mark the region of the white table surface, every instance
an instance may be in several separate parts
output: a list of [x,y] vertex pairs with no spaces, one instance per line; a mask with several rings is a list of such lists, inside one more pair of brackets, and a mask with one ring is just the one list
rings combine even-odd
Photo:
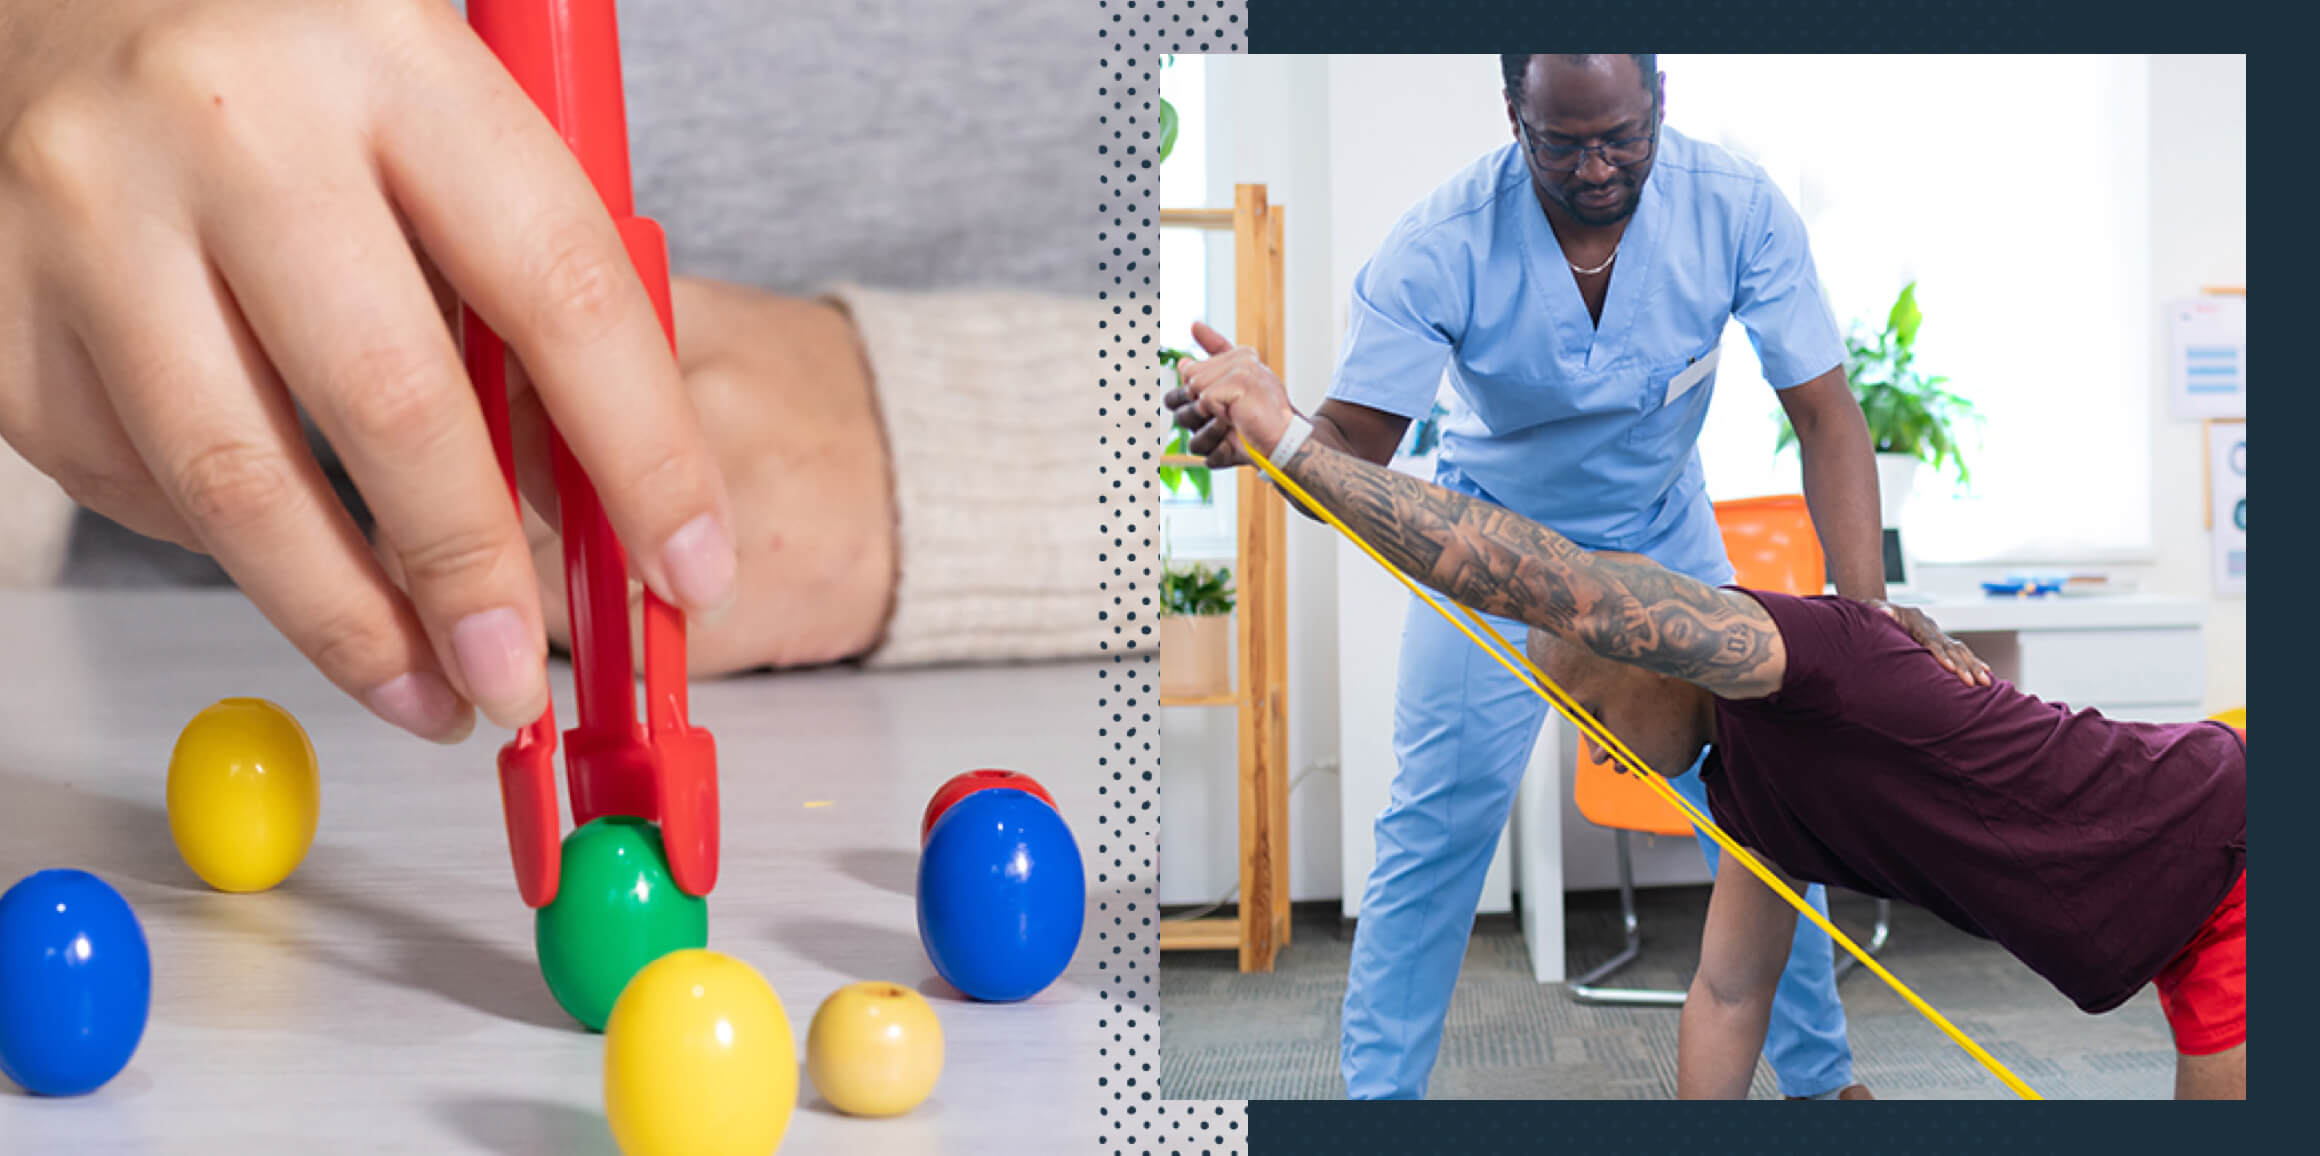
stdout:
[[[29,1097],[0,1079],[0,1152],[467,1152],[588,1154],[614,1151],[601,1111],[601,1042],[560,1011],[538,975],[529,913],[515,893],[495,781],[494,754],[506,735],[486,726],[459,748],[438,748],[387,729],[327,684],[233,592],[104,593],[0,591],[0,888],[49,866],[90,869],[120,889],[142,920],[155,961],[154,1002],[146,1036],[127,1070],[94,1095],[60,1101]],[[1073,968],[1050,989],[1020,1005],[971,1004],[937,978],[917,939],[913,896],[921,809],[938,784],[959,771],[994,765],[1030,772],[1055,794],[1087,857],[1092,852],[1096,796],[1091,664],[878,673],[841,670],[707,682],[693,690],[693,718],[718,738],[724,818],[722,874],[710,902],[710,946],[756,965],[781,996],[801,1048],[813,1011],[830,992],[853,980],[899,980],[929,995],[946,1030],[946,1069],[932,1099],[904,1118],[865,1121],[835,1114],[804,1076],[784,1153],[1088,1152],[1098,1125],[1095,904],[1107,899],[1090,861],[1089,921]],[[322,826],[311,855],[289,882],[266,894],[210,892],[177,859],[163,809],[165,766],[179,729],[205,705],[237,694],[272,698],[307,728],[323,767]],[[559,722],[570,724],[569,672],[558,670]]]
[[2082,596],[1994,597],[1978,592],[1949,592],[1896,600],[1922,610],[1950,634],[2004,631],[2098,629],[2141,629],[2200,626],[2205,622],[2208,607],[2203,600],[2188,597],[2139,593],[2086,595]]

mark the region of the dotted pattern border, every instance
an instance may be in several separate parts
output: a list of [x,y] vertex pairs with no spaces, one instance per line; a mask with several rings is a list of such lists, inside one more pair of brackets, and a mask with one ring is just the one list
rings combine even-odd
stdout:
[[1099,953],[1098,1025],[1099,1149],[1117,1156],[1240,1156],[1247,1151],[1247,1101],[1162,1101],[1157,1094],[1157,852],[1159,837],[1155,606],[1158,516],[1153,460],[1164,443],[1159,381],[1139,378],[1158,364],[1149,357],[1158,337],[1156,136],[1160,56],[1169,53],[1236,53],[1246,51],[1246,0],[1097,0],[1101,82],[1098,91],[1099,300],[1100,415],[1105,419],[1099,493],[1105,602],[1099,697],[1099,801],[1095,861],[1098,887],[1117,887],[1119,898],[1098,905],[1093,948]]

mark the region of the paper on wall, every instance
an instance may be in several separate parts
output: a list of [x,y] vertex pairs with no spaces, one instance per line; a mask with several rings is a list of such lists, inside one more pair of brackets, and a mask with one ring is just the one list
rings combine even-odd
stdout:
[[2211,421],[2206,428],[2216,593],[2230,595],[2246,595],[2246,514],[2247,466],[2246,459],[2247,423],[2235,421]]
[[2173,325],[2173,413],[2178,418],[2245,418],[2247,411],[2246,338],[2246,298],[2242,296],[2213,296],[2179,301],[2170,306]]

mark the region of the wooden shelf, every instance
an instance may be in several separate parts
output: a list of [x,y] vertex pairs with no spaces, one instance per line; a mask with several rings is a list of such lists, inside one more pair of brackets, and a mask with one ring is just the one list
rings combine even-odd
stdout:
[[[1240,971],[1272,971],[1277,953],[1289,944],[1286,541],[1287,505],[1272,486],[1245,485],[1236,490],[1235,562],[1238,593],[1236,693],[1226,696],[1162,700],[1162,706],[1233,706],[1237,733],[1239,900],[1235,917],[1162,922],[1162,949],[1237,950]],[[1162,225],[1232,231],[1237,340],[1252,348],[1262,363],[1284,377],[1284,209],[1268,202],[1265,185],[1237,184],[1232,209],[1163,209]],[[1163,454],[1160,465],[1184,467],[1206,466],[1204,458]]]
[[1234,230],[1236,226],[1236,211],[1232,209],[1179,208],[1175,209],[1162,209],[1160,219],[1163,227],[1182,227],[1224,231]]
[[1163,695],[1159,703],[1163,707],[1197,707],[1238,706],[1243,702],[1242,697],[1236,694],[1172,697]]
[[1216,950],[1237,948],[1240,944],[1240,922],[1237,916],[1186,920],[1164,920],[1160,922],[1162,950]]

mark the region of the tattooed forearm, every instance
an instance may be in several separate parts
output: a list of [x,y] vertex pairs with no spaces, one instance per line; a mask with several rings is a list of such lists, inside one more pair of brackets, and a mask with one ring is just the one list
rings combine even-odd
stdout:
[[1283,470],[1410,577],[1478,611],[1523,621],[1608,657],[1730,694],[1765,694],[1778,686],[1774,624],[1756,601],[1715,588],[1652,563],[1600,557],[1505,509],[1307,442]]

